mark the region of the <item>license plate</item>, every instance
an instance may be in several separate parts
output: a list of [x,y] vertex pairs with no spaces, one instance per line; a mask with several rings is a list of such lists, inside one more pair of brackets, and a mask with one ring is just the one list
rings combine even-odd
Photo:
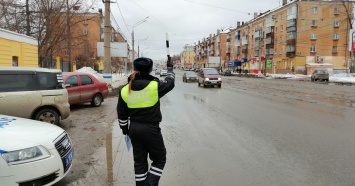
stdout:
[[65,164],[65,168],[66,167],[71,164],[72,160],[74,156],[74,152],[73,147],[70,152],[63,158],[63,163]]

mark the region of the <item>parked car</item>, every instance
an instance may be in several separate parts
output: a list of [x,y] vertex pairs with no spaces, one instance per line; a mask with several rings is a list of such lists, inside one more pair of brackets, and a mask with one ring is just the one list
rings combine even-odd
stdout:
[[201,68],[199,72],[198,73],[198,86],[200,86],[202,84],[204,87],[218,85],[216,86],[221,87],[222,83],[222,80],[218,72],[215,68]]
[[157,69],[155,69],[155,75],[160,75],[160,71]]
[[231,74],[231,70],[227,69],[224,69],[221,74],[223,76],[231,76],[232,72]]
[[74,155],[74,149],[69,135],[61,128],[57,126],[47,124],[43,122],[0,114],[0,185],[8,186],[29,185],[52,185],[59,181],[69,173],[72,166],[72,162]]
[[197,75],[195,72],[191,71],[186,71],[183,75],[182,79],[184,83],[185,82],[196,82],[198,80]]
[[0,67],[0,114],[9,115],[42,121],[57,125],[60,121],[70,116],[70,106],[68,102],[68,93],[63,84],[63,78],[62,71],[57,69],[36,68],[24,67]]
[[109,92],[109,88],[107,83],[99,80],[94,76],[91,74],[79,72],[65,72],[63,73],[64,77],[64,82],[68,92],[69,96],[69,103],[70,105],[82,103],[90,102],[92,106],[97,107],[99,107],[102,103],[108,96]]
[[160,77],[168,75],[167,74],[167,70],[163,69],[161,70],[160,71]]
[[311,77],[311,81],[324,80],[329,82],[329,74],[327,70],[316,70],[312,73]]

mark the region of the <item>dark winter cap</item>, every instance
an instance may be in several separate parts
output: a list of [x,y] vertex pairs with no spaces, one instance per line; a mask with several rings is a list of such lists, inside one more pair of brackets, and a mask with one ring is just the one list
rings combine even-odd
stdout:
[[142,58],[138,58],[133,61],[134,70],[137,71],[139,71],[141,74],[146,75],[152,72],[153,62],[150,58],[140,57]]

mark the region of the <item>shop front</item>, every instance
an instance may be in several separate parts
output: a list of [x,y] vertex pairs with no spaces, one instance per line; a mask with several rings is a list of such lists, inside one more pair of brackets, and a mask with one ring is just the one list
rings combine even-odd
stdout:
[[229,62],[228,63],[228,69],[229,69],[233,72],[241,73],[242,71],[242,62],[240,61],[231,61]]

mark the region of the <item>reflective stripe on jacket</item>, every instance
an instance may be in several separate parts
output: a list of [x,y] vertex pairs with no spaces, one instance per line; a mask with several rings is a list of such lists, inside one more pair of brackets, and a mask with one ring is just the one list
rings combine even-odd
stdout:
[[127,107],[132,109],[133,108],[145,108],[154,106],[158,101],[159,100],[158,89],[158,82],[154,81],[151,81],[144,89],[137,91],[131,90],[131,93],[129,93],[129,84],[128,84],[122,88],[121,95],[122,99],[127,103]]

